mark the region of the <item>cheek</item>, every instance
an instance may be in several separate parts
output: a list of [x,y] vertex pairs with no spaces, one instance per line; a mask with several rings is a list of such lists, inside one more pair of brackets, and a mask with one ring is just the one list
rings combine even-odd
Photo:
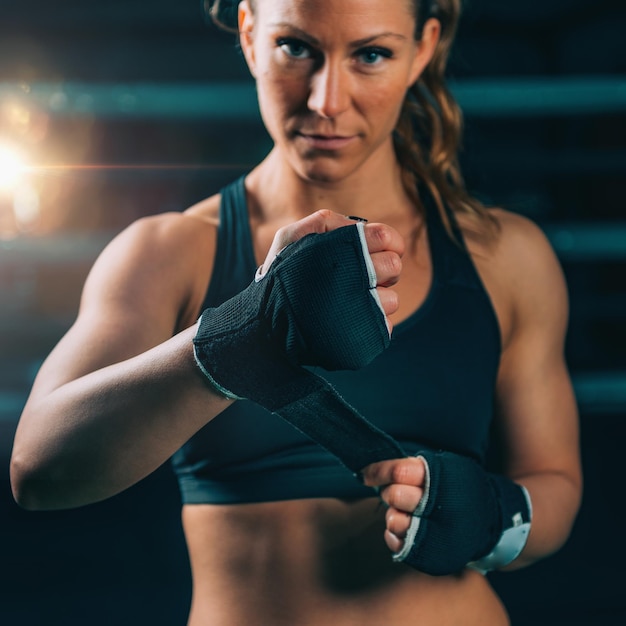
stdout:
[[283,131],[286,120],[289,116],[301,108],[301,101],[298,84],[288,80],[272,77],[268,72],[257,78],[257,90],[259,107],[263,121],[272,138],[276,139]]
[[402,84],[397,82],[393,83],[387,83],[371,88],[366,89],[360,99],[362,113],[369,119],[375,120],[387,130],[391,130],[395,127],[395,123],[401,111],[405,96],[407,91]]
[[267,69],[257,76],[257,91],[259,95],[259,101],[269,108],[273,108],[278,112],[290,111],[295,108],[299,108],[303,100],[306,100],[306,84],[296,76],[285,76],[282,72],[270,69]]

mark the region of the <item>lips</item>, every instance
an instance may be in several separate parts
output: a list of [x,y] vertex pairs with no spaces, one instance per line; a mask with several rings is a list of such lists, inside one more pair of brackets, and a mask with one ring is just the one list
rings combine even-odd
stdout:
[[341,135],[319,134],[313,133],[297,132],[296,136],[304,141],[313,148],[324,150],[338,150],[352,143],[357,137],[353,135],[347,136]]

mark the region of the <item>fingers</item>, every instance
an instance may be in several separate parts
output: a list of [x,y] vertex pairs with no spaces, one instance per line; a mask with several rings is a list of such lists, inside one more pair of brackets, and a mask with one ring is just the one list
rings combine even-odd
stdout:
[[395,484],[400,485],[417,486],[422,487],[424,482],[425,474],[425,469],[423,460],[418,457],[405,457],[407,458],[389,460],[371,464],[365,467],[361,472],[365,485],[372,487],[376,487],[383,488],[389,485]]
[[425,474],[423,461],[418,458],[410,457],[403,459],[394,459],[390,461],[384,461],[367,466],[362,473],[364,483],[370,487],[378,487],[380,498],[392,509],[409,514],[414,512],[424,493],[424,482]]
[[398,282],[402,269],[402,263],[400,255],[395,252],[388,251],[375,252],[370,254],[376,275],[377,283],[378,287],[390,287]]
[[404,253],[405,245],[403,237],[393,228],[385,224],[379,223],[369,223],[365,224],[364,231],[366,240],[370,254],[385,251],[393,253],[401,258]]
[[384,534],[385,543],[388,547],[393,553],[397,553],[401,551],[403,547],[404,543],[403,539],[402,539],[387,529]]
[[285,231],[284,236],[291,237],[290,243],[299,239],[310,233],[322,233],[329,232],[338,228],[350,225],[355,224],[357,220],[330,210],[319,210],[304,218],[283,228]]
[[389,287],[397,283],[400,277],[402,266],[401,258],[404,252],[404,239],[396,230],[384,224],[377,223],[365,224],[364,231],[366,241],[374,267],[379,287]]
[[386,527],[384,535],[385,543],[392,552],[396,553],[402,550],[405,538],[413,517],[413,513],[417,508],[424,494],[425,467],[422,459],[414,457],[381,462],[369,465],[361,472],[365,485],[379,487],[379,496],[388,506],[386,513]]
[[412,519],[412,514],[417,508],[424,493],[425,468],[422,459],[412,457],[381,462],[369,465],[362,472],[363,480],[366,485],[380,488],[379,494],[381,498],[388,506],[386,517],[385,541],[390,550],[397,553],[401,550]]
[[394,552],[398,552],[402,549],[407,532],[411,523],[412,517],[410,514],[393,508],[388,508],[386,515],[386,529],[384,535],[385,540],[389,548]]
[[[376,223],[366,223],[364,227],[365,238],[374,266],[379,287],[387,287],[396,283],[399,277],[402,266],[401,257],[404,252],[404,241],[401,235],[393,228],[384,224]],[[277,254],[288,245],[311,233],[323,233],[357,223],[358,219],[351,218],[329,210],[320,210],[298,221],[281,228],[277,231],[263,265],[262,273],[266,272]]]
[[399,299],[397,293],[394,291],[385,287],[379,287],[377,290],[378,294],[384,313],[387,318],[398,310],[399,304]]
[[315,233],[319,234],[332,231],[338,228],[354,224],[355,220],[348,217],[329,210],[319,210],[306,217],[279,229],[276,233],[272,247],[278,247],[277,251],[309,234]]
[[265,274],[275,258],[282,249],[309,234],[315,233],[320,234],[325,232],[329,232],[338,228],[354,224],[355,220],[329,210],[320,210],[302,219],[281,228],[277,230],[270,248],[262,266],[261,273]]
[[421,487],[409,485],[397,485],[395,484],[382,488],[379,493],[380,498],[389,506],[406,513],[411,514],[415,511],[418,506],[424,492]]

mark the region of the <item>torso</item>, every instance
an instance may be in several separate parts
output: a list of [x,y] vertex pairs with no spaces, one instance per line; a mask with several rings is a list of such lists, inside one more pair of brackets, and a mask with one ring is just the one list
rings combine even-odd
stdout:
[[[224,505],[191,504],[183,507],[183,522],[193,574],[193,600],[189,626],[239,626],[245,623],[272,626],[304,626],[331,623],[341,626],[366,626],[422,624],[453,625],[487,624],[497,626],[509,624],[506,612],[485,577],[469,570],[458,576],[431,577],[392,562],[383,540],[384,512],[376,498],[353,501],[316,498],[263,503]],[[391,320],[395,326],[410,317],[428,295],[432,273],[426,233],[423,228],[415,252],[404,256],[402,278],[395,288],[402,304]],[[468,245],[496,312],[505,347],[511,325],[507,298],[487,250],[470,241]],[[271,235],[280,226],[264,223],[262,228],[252,228],[256,261],[262,261],[271,242]],[[219,198],[212,198],[191,210],[191,214],[214,223],[218,216]],[[203,292],[193,296],[201,304]]]
[[394,564],[382,539],[384,513],[376,499],[347,502],[329,499],[314,499],[283,502],[224,506],[188,505],[183,508],[183,519],[193,574],[193,600],[189,626],[239,626],[244,623],[265,626],[319,626],[326,624],[341,626],[407,626],[413,624],[427,625],[502,626],[508,624],[508,618],[499,600],[483,576],[470,570],[457,577],[430,577],[402,565]]

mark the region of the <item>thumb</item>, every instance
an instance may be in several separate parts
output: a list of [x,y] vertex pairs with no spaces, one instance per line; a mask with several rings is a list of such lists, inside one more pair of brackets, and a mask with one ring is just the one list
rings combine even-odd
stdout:
[[323,209],[315,212],[308,216],[281,228],[276,232],[269,251],[261,267],[257,273],[257,279],[262,278],[266,274],[274,260],[282,250],[290,244],[295,242],[309,234],[320,234],[353,224],[360,220],[359,218],[349,217],[340,214],[327,209]]

